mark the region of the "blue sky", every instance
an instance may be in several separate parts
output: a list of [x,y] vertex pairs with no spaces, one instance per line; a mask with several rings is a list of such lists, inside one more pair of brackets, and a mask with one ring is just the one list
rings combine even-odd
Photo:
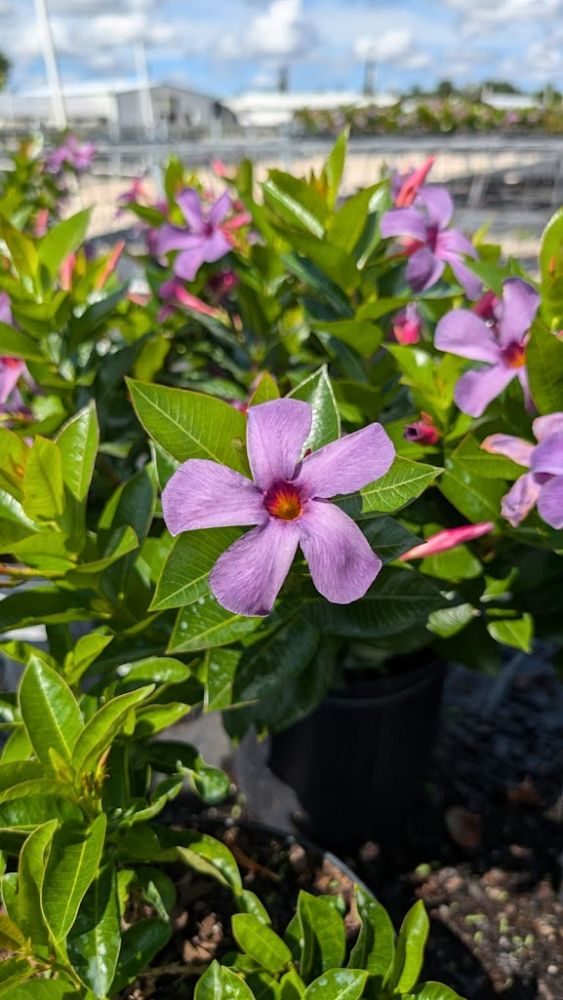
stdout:
[[[180,83],[217,96],[237,93],[244,89],[273,86],[281,64],[288,64],[292,89],[359,89],[367,56],[376,59],[378,88],[394,91],[447,78],[460,83],[477,82],[487,78],[508,79],[526,89],[537,89],[548,80],[563,89],[563,0],[48,0],[63,82],[132,78],[135,74],[135,47],[144,42],[152,80]],[[11,84],[16,91],[43,84],[44,74],[32,0],[0,0],[0,47],[8,53],[15,65]]]

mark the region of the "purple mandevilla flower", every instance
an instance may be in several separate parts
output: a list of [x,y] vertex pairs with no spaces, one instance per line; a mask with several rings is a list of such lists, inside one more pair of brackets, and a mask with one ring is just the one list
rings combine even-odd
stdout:
[[440,350],[465,358],[486,363],[488,367],[469,371],[460,378],[455,389],[455,400],[460,410],[474,417],[481,416],[491,401],[499,395],[514,378],[518,378],[523,390],[527,406],[531,407],[526,368],[526,348],[530,329],[539,305],[539,296],[530,285],[518,278],[511,278],[504,282],[502,299],[494,311],[498,319],[487,322],[471,311],[463,309],[453,310],[441,319],[436,329],[435,346]]
[[96,154],[96,148],[94,144],[90,143],[80,144],[75,136],[70,135],[62,145],[51,152],[46,159],[46,169],[52,173],[58,173],[66,167],[70,167],[79,173],[86,171],[90,166]]
[[299,545],[307,561],[315,588],[332,603],[347,604],[362,597],[378,575],[382,563],[357,525],[340,508],[328,501],[334,496],[355,492],[383,475],[391,465],[396,451],[381,425],[374,423],[302,457],[312,423],[312,408],[308,403],[293,399],[279,399],[249,408],[246,442],[253,481],[233,470],[206,459],[191,459],[179,467],[166,486],[162,498],[165,521],[172,536],[190,530],[215,527],[257,525],[227,549],[218,560],[210,576],[210,587],[218,602],[232,612],[248,616],[269,614],[290,568]]
[[410,287],[417,292],[422,292],[433,286],[442,276],[446,263],[450,265],[455,275],[470,299],[476,299],[481,289],[481,282],[469,269],[463,261],[462,254],[477,258],[477,253],[471,242],[460,231],[447,228],[453,215],[453,202],[446,188],[436,185],[424,185],[418,192],[415,206],[393,209],[385,213],[381,220],[381,233],[384,238],[396,237],[403,240],[408,260],[406,275]]
[[162,227],[156,234],[155,245],[156,252],[160,255],[173,250],[180,251],[174,260],[173,267],[174,273],[185,280],[192,282],[203,262],[212,263],[222,258],[230,251],[232,244],[222,225],[233,204],[227,191],[208,209],[203,207],[199,194],[195,189],[186,189],[177,196],[177,201],[187,222],[187,229],[168,224]]
[[511,435],[495,434],[488,437],[483,441],[481,447],[488,452],[503,455],[530,470],[518,478],[508,493],[502,499],[502,514],[514,528],[518,526],[536,505],[541,518],[554,529],[563,529],[563,411],[536,418],[533,424],[533,431],[537,441],[537,445]]

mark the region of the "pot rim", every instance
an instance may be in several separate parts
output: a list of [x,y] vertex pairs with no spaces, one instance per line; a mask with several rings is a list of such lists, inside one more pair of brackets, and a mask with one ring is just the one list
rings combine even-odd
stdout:
[[[328,693],[323,702],[332,707],[347,709],[371,709],[383,706],[416,696],[436,682],[440,684],[448,667],[447,661],[437,659],[419,667],[407,674],[400,675],[401,678],[406,678],[405,682],[399,689],[380,694],[349,695],[341,694],[336,690],[334,694]],[[367,686],[374,685],[392,679],[391,675],[357,683]]]

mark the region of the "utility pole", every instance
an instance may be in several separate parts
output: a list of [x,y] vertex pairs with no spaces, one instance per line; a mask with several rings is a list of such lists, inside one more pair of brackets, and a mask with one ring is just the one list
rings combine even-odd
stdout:
[[375,59],[371,57],[366,59],[364,75],[364,86],[363,91],[365,96],[373,97],[375,93]]
[[68,126],[67,117],[56,54],[47,5],[47,0],[34,0],[47,78],[51,98],[53,113],[53,121],[57,128],[63,130]]

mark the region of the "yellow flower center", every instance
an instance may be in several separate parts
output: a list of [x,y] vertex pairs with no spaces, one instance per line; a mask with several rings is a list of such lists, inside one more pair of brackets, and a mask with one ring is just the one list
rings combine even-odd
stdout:
[[303,509],[301,498],[299,491],[293,484],[282,482],[274,485],[265,495],[265,504],[266,508],[271,515],[281,519],[290,521],[299,517]]

